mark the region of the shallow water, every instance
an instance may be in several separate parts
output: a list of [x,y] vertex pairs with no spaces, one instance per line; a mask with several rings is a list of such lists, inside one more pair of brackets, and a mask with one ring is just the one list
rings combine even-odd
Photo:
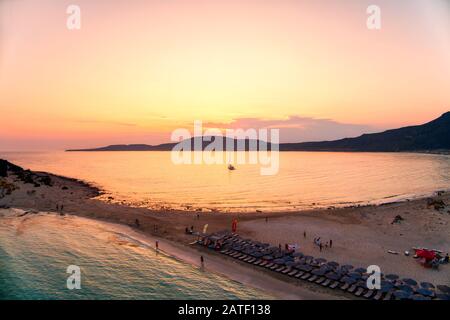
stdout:
[[[61,217],[49,214],[40,214],[21,217],[0,217],[0,299],[263,299],[271,296],[215,274],[206,272],[160,253],[158,254],[142,242],[134,239],[104,223],[71,216]],[[66,272],[68,265],[78,265],[81,269],[81,290],[67,290],[66,281],[70,275]]]
[[182,209],[190,208],[215,209],[226,211],[291,210],[315,207],[342,206],[354,203],[373,203],[388,202],[431,193],[441,189],[450,189],[450,156],[406,153],[344,153],[322,152],[281,152],[279,172],[272,176],[261,176],[260,171],[261,166],[257,164],[236,165],[237,171],[228,171],[226,165],[176,165],[172,163],[170,152],[97,152],[85,153],[81,152],[69,153],[60,152],[44,153],[0,153],[0,156],[27,168],[55,173],[94,182],[109,193],[105,197],[113,196],[116,201],[124,201],[129,204],[154,208],[168,207]]

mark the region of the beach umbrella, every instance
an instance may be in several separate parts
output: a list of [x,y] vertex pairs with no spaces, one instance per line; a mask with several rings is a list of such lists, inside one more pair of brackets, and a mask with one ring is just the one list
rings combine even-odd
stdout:
[[339,265],[340,264],[334,261],[329,261],[331,262],[327,262],[327,265],[332,266],[330,267],[337,268]]
[[432,290],[421,288],[420,288],[415,291],[421,295],[425,296],[430,297],[434,296],[434,292]]
[[437,288],[442,292],[448,294],[450,294],[450,287],[446,285],[438,285]]
[[285,264],[285,260],[283,259],[275,259],[273,262],[280,265],[284,265]]
[[432,288],[436,288],[435,287],[432,283],[426,282],[421,282],[420,284],[422,288],[428,289]]
[[406,278],[401,280],[403,281],[403,282],[408,285],[412,286],[416,286],[418,284],[414,279]]
[[430,299],[429,297],[426,297],[420,294],[415,294],[411,296],[410,295],[410,299],[417,301],[431,300]]
[[359,287],[363,288],[367,288],[367,282],[365,281],[360,280],[359,282],[358,280],[356,285]]
[[352,265],[347,264],[340,267],[347,270],[350,270],[354,268],[354,266]]
[[354,272],[362,273],[366,273],[367,271],[367,269],[363,268],[360,267],[360,268],[355,269]]
[[351,272],[346,275],[348,276],[355,279],[359,279],[361,278],[361,274],[356,272]]
[[422,249],[424,250],[416,250],[416,256],[420,258],[424,258],[425,260],[429,261],[433,260],[436,256],[436,253],[433,251]]
[[286,264],[286,266],[290,266],[291,267],[297,264],[295,263],[297,262],[292,261],[288,261],[284,264]]
[[328,272],[329,271],[331,271],[335,269],[330,266],[325,264],[325,265],[320,266],[320,269],[322,269]]
[[284,254],[280,252],[277,252],[272,255],[276,258],[276,259],[281,258],[285,255]]
[[321,269],[316,269],[312,271],[312,274],[321,276],[325,274],[326,272],[325,270]]
[[396,287],[401,291],[409,292],[411,295],[414,291],[413,288],[407,285],[397,285]]
[[436,293],[436,298],[440,300],[443,300],[450,301],[450,295],[446,294],[438,293],[437,295]]
[[263,256],[263,259],[266,260],[273,260],[274,259],[273,256],[270,255],[267,255]]
[[389,274],[384,277],[390,280],[395,280],[399,278],[399,276],[395,274]]
[[302,258],[304,256],[303,253],[299,252],[294,252],[293,254],[293,258],[294,257]]
[[293,267],[299,270],[303,270],[303,266],[305,266],[305,265],[298,263]]
[[335,269],[335,272],[342,274],[347,274],[349,271],[350,270],[342,267],[339,267]]
[[347,277],[343,277],[341,280],[341,282],[343,282],[351,285],[352,284],[356,283],[357,281],[356,279],[349,277],[345,276]]
[[393,293],[396,298],[399,299],[403,300],[408,299],[411,295],[411,293],[409,292],[404,291],[400,290],[398,290]]
[[316,258],[314,261],[317,263],[322,264],[326,262],[327,260],[323,258]]
[[384,293],[388,292],[393,289],[393,285],[391,283],[387,282],[385,282],[384,284],[382,280],[381,285],[380,291]]
[[309,262],[313,260],[315,258],[311,256],[304,256],[303,259],[304,257],[305,261]]
[[258,251],[255,252],[251,255],[256,258],[260,258],[264,256],[264,254],[262,252]]
[[314,269],[313,268],[313,267],[309,265],[300,265],[299,268],[300,269],[304,271],[309,272]]
[[333,272],[329,272],[331,273],[327,273],[326,276],[325,274],[326,278],[333,280],[338,280],[342,277],[338,274]]

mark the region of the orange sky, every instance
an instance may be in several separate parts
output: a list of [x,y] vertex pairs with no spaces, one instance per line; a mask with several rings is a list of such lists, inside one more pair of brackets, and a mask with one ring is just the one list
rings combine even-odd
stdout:
[[[297,126],[299,130],[282,131],[281,141],[299,141],[311,139],[327,139],[405,125],[427,122],[450,109],[450,3],[444,0],[365,1],[223,0],[177,0],[123,1],[75,0],[71,1],[33,0],[0,0],[0,109],[3,120],[0,129],[0,150],[43,149],[85,147],[117,143],[158,143],[168,141],[172,129],[179,127],[191,127],[194,118],[223,127],[230,123],[250,123],[255,126],[271,123],[277,126]],[[381,7],[382,28],[379,32],[366,29],[366,7],[375,3]],[[81,7],[81,31],[69,31],[66,27],[66,8],[71,3]]]

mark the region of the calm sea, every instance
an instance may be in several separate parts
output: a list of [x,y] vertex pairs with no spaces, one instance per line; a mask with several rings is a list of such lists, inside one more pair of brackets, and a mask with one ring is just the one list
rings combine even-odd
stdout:
[[354,203],[373,203],[388,202],[431,193],[441,189],[450,189],[450,156],[406,153],[342,153],[320,152],[280,152],[278,175],[264,176],[260,174],[261,166],[256,164],[236,165],[236,171],[229,171],[226,164],[176,165],[172,163],[170,152],[121,152],[69,153],[60,152],[46,153],[0,153],[0,156],[31,170],[47,171],[92,182],[106,190],[108,194],[104,198],[111,196],[117,201],[124,201],[129,204],[154,208],[168,207],[177,209],[200,208],[204,210],[243,211],[268,210],[293,210],[315,207],[342,206]]

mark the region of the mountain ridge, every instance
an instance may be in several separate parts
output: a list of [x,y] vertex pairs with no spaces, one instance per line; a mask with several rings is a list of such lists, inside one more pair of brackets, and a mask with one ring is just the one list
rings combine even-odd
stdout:
[[[450,150],[450,111],[443,114],[439,117],[431,121],[421,125],[408,126],[395,129],[391,129],[378,133],[364,134],[358,137],[327,141],[290,143],[279,143],[279,151],[337,151],[348,152],[352,151],[367,152],[391,152],[422,151]],[[107,151],[170,151],[178,143],[166,143],[157,145],[137,144],[121,144],[89,149],[68,149],[67,152],[84,152]],[[244,149],[237,148],[239,139],[232,139],[235,150],[244,151],[250,151],[250,139],[244,139]],[[212,142],[203,140],[202,145],[203,149]],[[192,147],[195,140],[203,137],[195,137],[190,139]],[[226,142],[228,138],[222,137],[224,147]],[[259,141],[255,140],[258,146]],[[272,147],[269,142],[268,147]]]

